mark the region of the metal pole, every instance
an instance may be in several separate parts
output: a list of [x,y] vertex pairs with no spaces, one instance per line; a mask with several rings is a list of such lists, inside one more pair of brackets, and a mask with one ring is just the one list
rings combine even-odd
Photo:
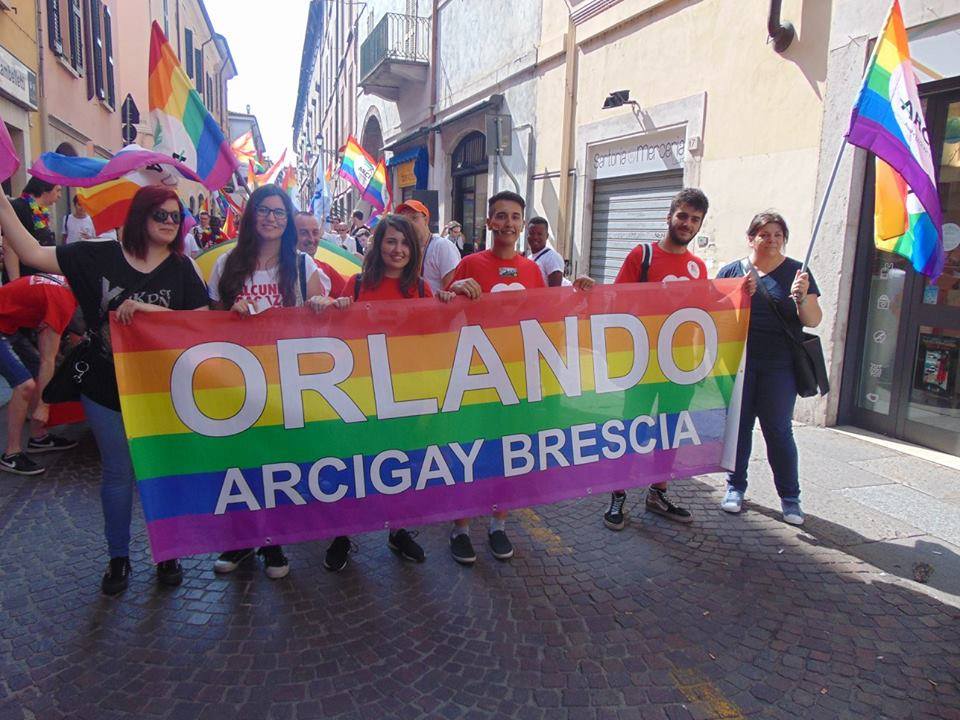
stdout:
[[815,242],[817,238],[827,204],[829,200],[834,182],[837,175],[841,160],[848,143],[844,137],[837,154],[827,186],[818,211],[807,252],[800,272],[806,272]]

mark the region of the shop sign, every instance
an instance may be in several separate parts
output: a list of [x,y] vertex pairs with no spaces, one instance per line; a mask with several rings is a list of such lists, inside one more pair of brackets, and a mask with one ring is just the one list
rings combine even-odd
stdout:
[[415,186],[417,183],[417,179],[415,171],[415,160],[411,160],[397,166],[397,178],[398,186],[402,188],[406,187]]
[[36,109],[38,100],[37,89],[37,77],[35,73],[4,48],[0,46],[0,91],[9,96],[16,101],[32,109]]
[[686,144],[686,127],[681,127],[668,131],[638,135],[591,147],[588,152],[589,172],[594,179],[602,179],[682,169],[685,158]]

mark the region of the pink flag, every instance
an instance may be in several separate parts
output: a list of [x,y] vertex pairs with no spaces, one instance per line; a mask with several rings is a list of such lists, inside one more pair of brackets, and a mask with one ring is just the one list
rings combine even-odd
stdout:
[[0,119],[0,181],[4,181],[11,177],[15,173],[21,164],[6,126],[1,117]]

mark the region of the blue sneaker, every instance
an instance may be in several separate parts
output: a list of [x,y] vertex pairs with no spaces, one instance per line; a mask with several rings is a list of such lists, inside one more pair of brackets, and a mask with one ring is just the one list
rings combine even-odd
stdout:
[[726,494],[721,504],[721,509],[729,513],[740,513],[744,496],[744,493],[731,487],[728,487]]
[[798,526],[804,524],[805,516],[801,508],[799,499],[795,498],[781,499],[781,504],[784,521],[789,524]]

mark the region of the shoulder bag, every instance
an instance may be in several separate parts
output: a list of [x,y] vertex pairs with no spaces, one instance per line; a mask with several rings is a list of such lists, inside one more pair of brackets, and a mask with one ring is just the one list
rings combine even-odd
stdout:
[[801,330],[799,338],[784,318],[776,302],[770,295],[750,260],[745,258],[740,262],[744,272],[754,276],[757,286],[757,292],[761,293],[780,323],[783,331],[787,338],[792,357],[798,397],[811,397],[817,394],[826,395],[830,388],[821,342],[818,336]]

